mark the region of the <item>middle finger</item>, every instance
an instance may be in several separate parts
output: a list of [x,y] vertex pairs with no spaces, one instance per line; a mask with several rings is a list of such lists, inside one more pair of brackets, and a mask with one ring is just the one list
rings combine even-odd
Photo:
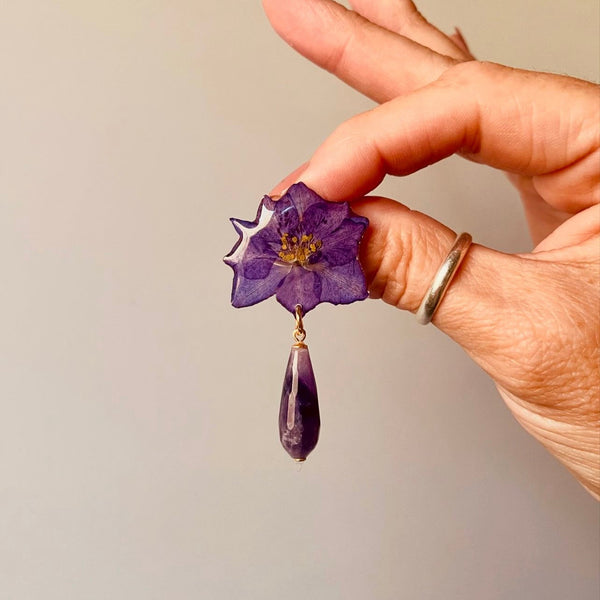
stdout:
[[440,54],[414,41],[375,24],[331,0],[263,0],[264,8],[274,28],[288,44],[310,60],[331,72],[357,90],[380,103],[419,88],[437,79],[440,75],[457,61],[451,57]]
[[457,45],[452,39],[426,20],[418,10],[412,0],[349,0],[352,7],[360,14],[373,23],[406,37],[441,54],[463,61],[473,59],[470,53]]

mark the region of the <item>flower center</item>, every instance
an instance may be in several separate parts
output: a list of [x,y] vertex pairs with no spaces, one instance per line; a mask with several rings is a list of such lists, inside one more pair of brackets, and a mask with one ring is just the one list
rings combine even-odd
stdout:
[[309,258],[317,252],[322,246],[321,240],[314,240],[313,234],[303,235],[299,239],[296,235],[291,236],[285,232],[281,237],[281,250],[277,255],[284,261],[290,263],[297,263],[304,266],[310,262]]

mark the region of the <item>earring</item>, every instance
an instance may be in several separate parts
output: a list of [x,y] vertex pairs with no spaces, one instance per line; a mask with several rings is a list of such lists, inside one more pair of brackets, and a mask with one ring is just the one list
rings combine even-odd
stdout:
[[265,195],[260,204],[254,221],[230,219],[240,238],[223,261],[232,267],[234,274],[231,301],[235,308],[251,306],[274,295],[280,304],[295,316],[294,340],[285,372],[279,415],[280,440],[284,448],[295,461],[302,462],[315,447],[319,438],[320,419],[316,383],[308,350],[303,320],[306,314],[320,303],[346,304],[365,299],[368,294],[365,278],[358,259],[359,245],[369,220],[352,212],[347,202],[328,202],[302,183],[296,183],[278,200]]

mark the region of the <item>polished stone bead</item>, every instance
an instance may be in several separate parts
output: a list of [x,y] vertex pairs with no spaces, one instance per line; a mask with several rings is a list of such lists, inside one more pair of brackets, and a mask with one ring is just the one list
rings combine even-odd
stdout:
[[280,408],[279,423],[280,439],[284,448],[293,459],[300,462],[305,460],[308,455],[315,447],[319,438],[320,420],[316,383],[310,359],[308,348],[303,344],[295,344],[291,349],[284,380]]

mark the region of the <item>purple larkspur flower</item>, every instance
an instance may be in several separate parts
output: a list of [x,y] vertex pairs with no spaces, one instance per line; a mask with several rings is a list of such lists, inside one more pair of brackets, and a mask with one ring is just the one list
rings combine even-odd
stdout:
[[275,294],[278,301],[293,314],[297,304],[301,304],[304,315],[319,303],[346,304],[367,298],[366,281],[358,260],[359,244],[369,220],[352,212],[347,202],[328,202],[302,183],[296,183],[277,201],[265,195],[259,206],[256,218],[253,222],[230,219],[241,238],[223,261],[234,269],[232,303],[236,308],[253,305]]

